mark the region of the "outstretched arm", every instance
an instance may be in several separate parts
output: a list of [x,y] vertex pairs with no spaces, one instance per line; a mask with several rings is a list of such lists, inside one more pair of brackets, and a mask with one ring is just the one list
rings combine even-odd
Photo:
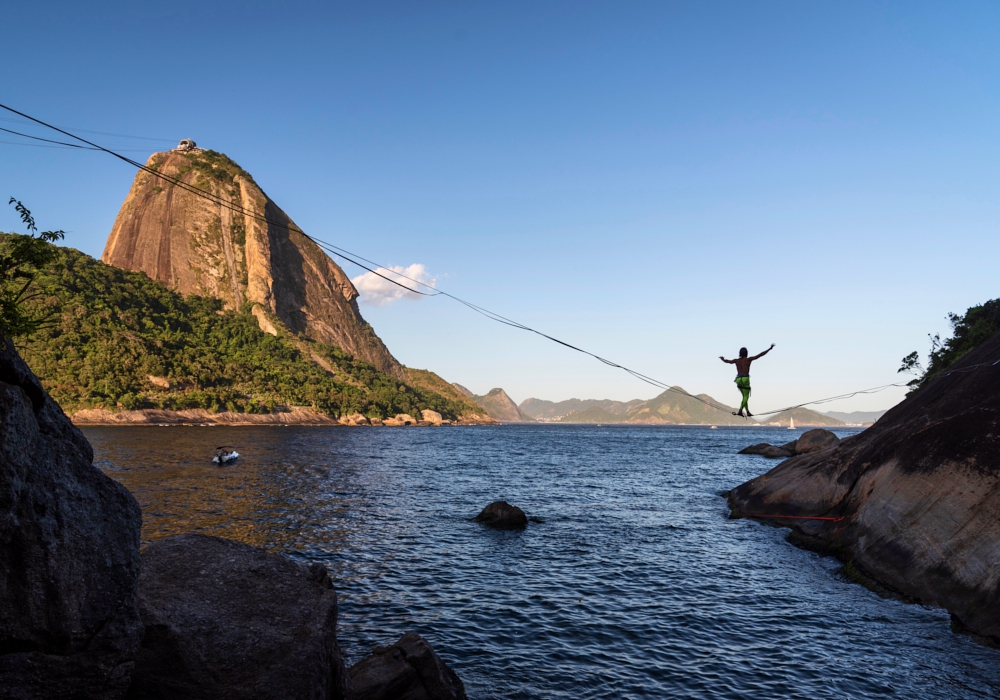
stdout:
[[726,359],[722,356],[721,355],[719,359],[726,363],[732,364],[735,363],[735,360],[728,360]]
[[767,354],[767,353],[776,346],[772,343],[770,347],[764,351],[757,355],[750,358],[748,359],[752,360],[755,360],[760,358]]

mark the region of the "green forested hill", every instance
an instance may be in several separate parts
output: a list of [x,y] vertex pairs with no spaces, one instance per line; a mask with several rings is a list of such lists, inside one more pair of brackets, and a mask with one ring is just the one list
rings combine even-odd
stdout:
[[[249,306],[238,312],[224,310],[220,301],[206,297],[178,295],[143,274],[114,268],[70,248],[58,248],[58,258],[36,278],[32,304],[47,306],[54,312],[49,325],[29,338],[17,341],[18,349],[51,394],[69,413],[80,408],[158,408],[172,410],[193,408],[267,414],[282,406],[308,406],[334,417],[358,412],[379,418],[405,413],[419,416],[420,410],[430,408],[453,420],[464,411],[462,405],[426,389],[406,385],[332,346],[308,341],[284,333],[274,336],[260,330]],[[320,358],[332,372],[310,359],[310,355]],[[8,236],[0,235],[0,247],[6,244]]]

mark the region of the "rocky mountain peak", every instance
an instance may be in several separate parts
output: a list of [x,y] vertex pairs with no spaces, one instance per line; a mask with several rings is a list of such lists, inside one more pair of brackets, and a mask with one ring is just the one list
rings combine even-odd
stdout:
[[283,330],[337,347],[401,379],[404,371],[360,313],[356,300],[359,294],[343,270],[267,196],[248,173],[223,154],[194,147],[153,154],[146,166],[211,194],[231,207],[178,187],[145,171],[138,172],[109,236],[101,259],[106,263],[129,270],[142,271],[180,293],[211,296],[221,299],[229,308],[241,309],[250,304],[262,330],[275,334]]

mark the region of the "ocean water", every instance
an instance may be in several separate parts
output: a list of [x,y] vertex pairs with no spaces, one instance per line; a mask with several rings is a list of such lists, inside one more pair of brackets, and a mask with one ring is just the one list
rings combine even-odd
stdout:
[[[772,467],[776,462],[735,453],[752,442],[785,443],[798,433],[772,428],[517,425],[442,428],[174,427],[86,428],[98,465],[133,491],[143,508],[143,541],[190,531],[221,535],[328,566],[341,602],[339,639],[350,663],[411,629],[423,634],[463,679],[471,699],[586,698],[978,698],[1000,696],[1000,652],[951,632],[947,612],[884,599],[842,577],[838,561],[796,548],[785,541],[786,530],[729,518],[722,492]],[[545,520],[520,532],[494,531],[469,520],[487,503],[502,498]],[[234,444],[244,457],[223,469],[209,463],[216,445]]]

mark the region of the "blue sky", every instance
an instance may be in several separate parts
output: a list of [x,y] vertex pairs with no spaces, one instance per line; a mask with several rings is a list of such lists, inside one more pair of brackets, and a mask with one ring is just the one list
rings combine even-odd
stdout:
[[[735,403],[732,370],[717,357],[778,344],[754,369],[754,407],[767,409],[891,382],[905,353],[927,349],[927,333],[948,331],[944,315],[999,296],[1000,124],[1000,5],[991,2],[735,3],[274,3],[181,1],[173,3],[4,3],[4,57],[0,101],[62,126],[163,140],[87,134],[140,160],[186,136],[234,158],[309,233],[391,266],[419,265],[446,290],[670,383]],[[409,366],[429,368],[480,393],[501,385],[517,402],[527,398],[647,398],[658,390],[537,337],[489,322],[444,298],[361,307],[397,358]],[[100,154],[0,144],[0,194],[24,200],[45,228],[66,228],[68,244],[98,257],[134,174],[128,166]],[[830,410],[879,409],[901,399],[901,390],[829,405]],[[12,208],[0,217],[0,229],[17,227]]]

